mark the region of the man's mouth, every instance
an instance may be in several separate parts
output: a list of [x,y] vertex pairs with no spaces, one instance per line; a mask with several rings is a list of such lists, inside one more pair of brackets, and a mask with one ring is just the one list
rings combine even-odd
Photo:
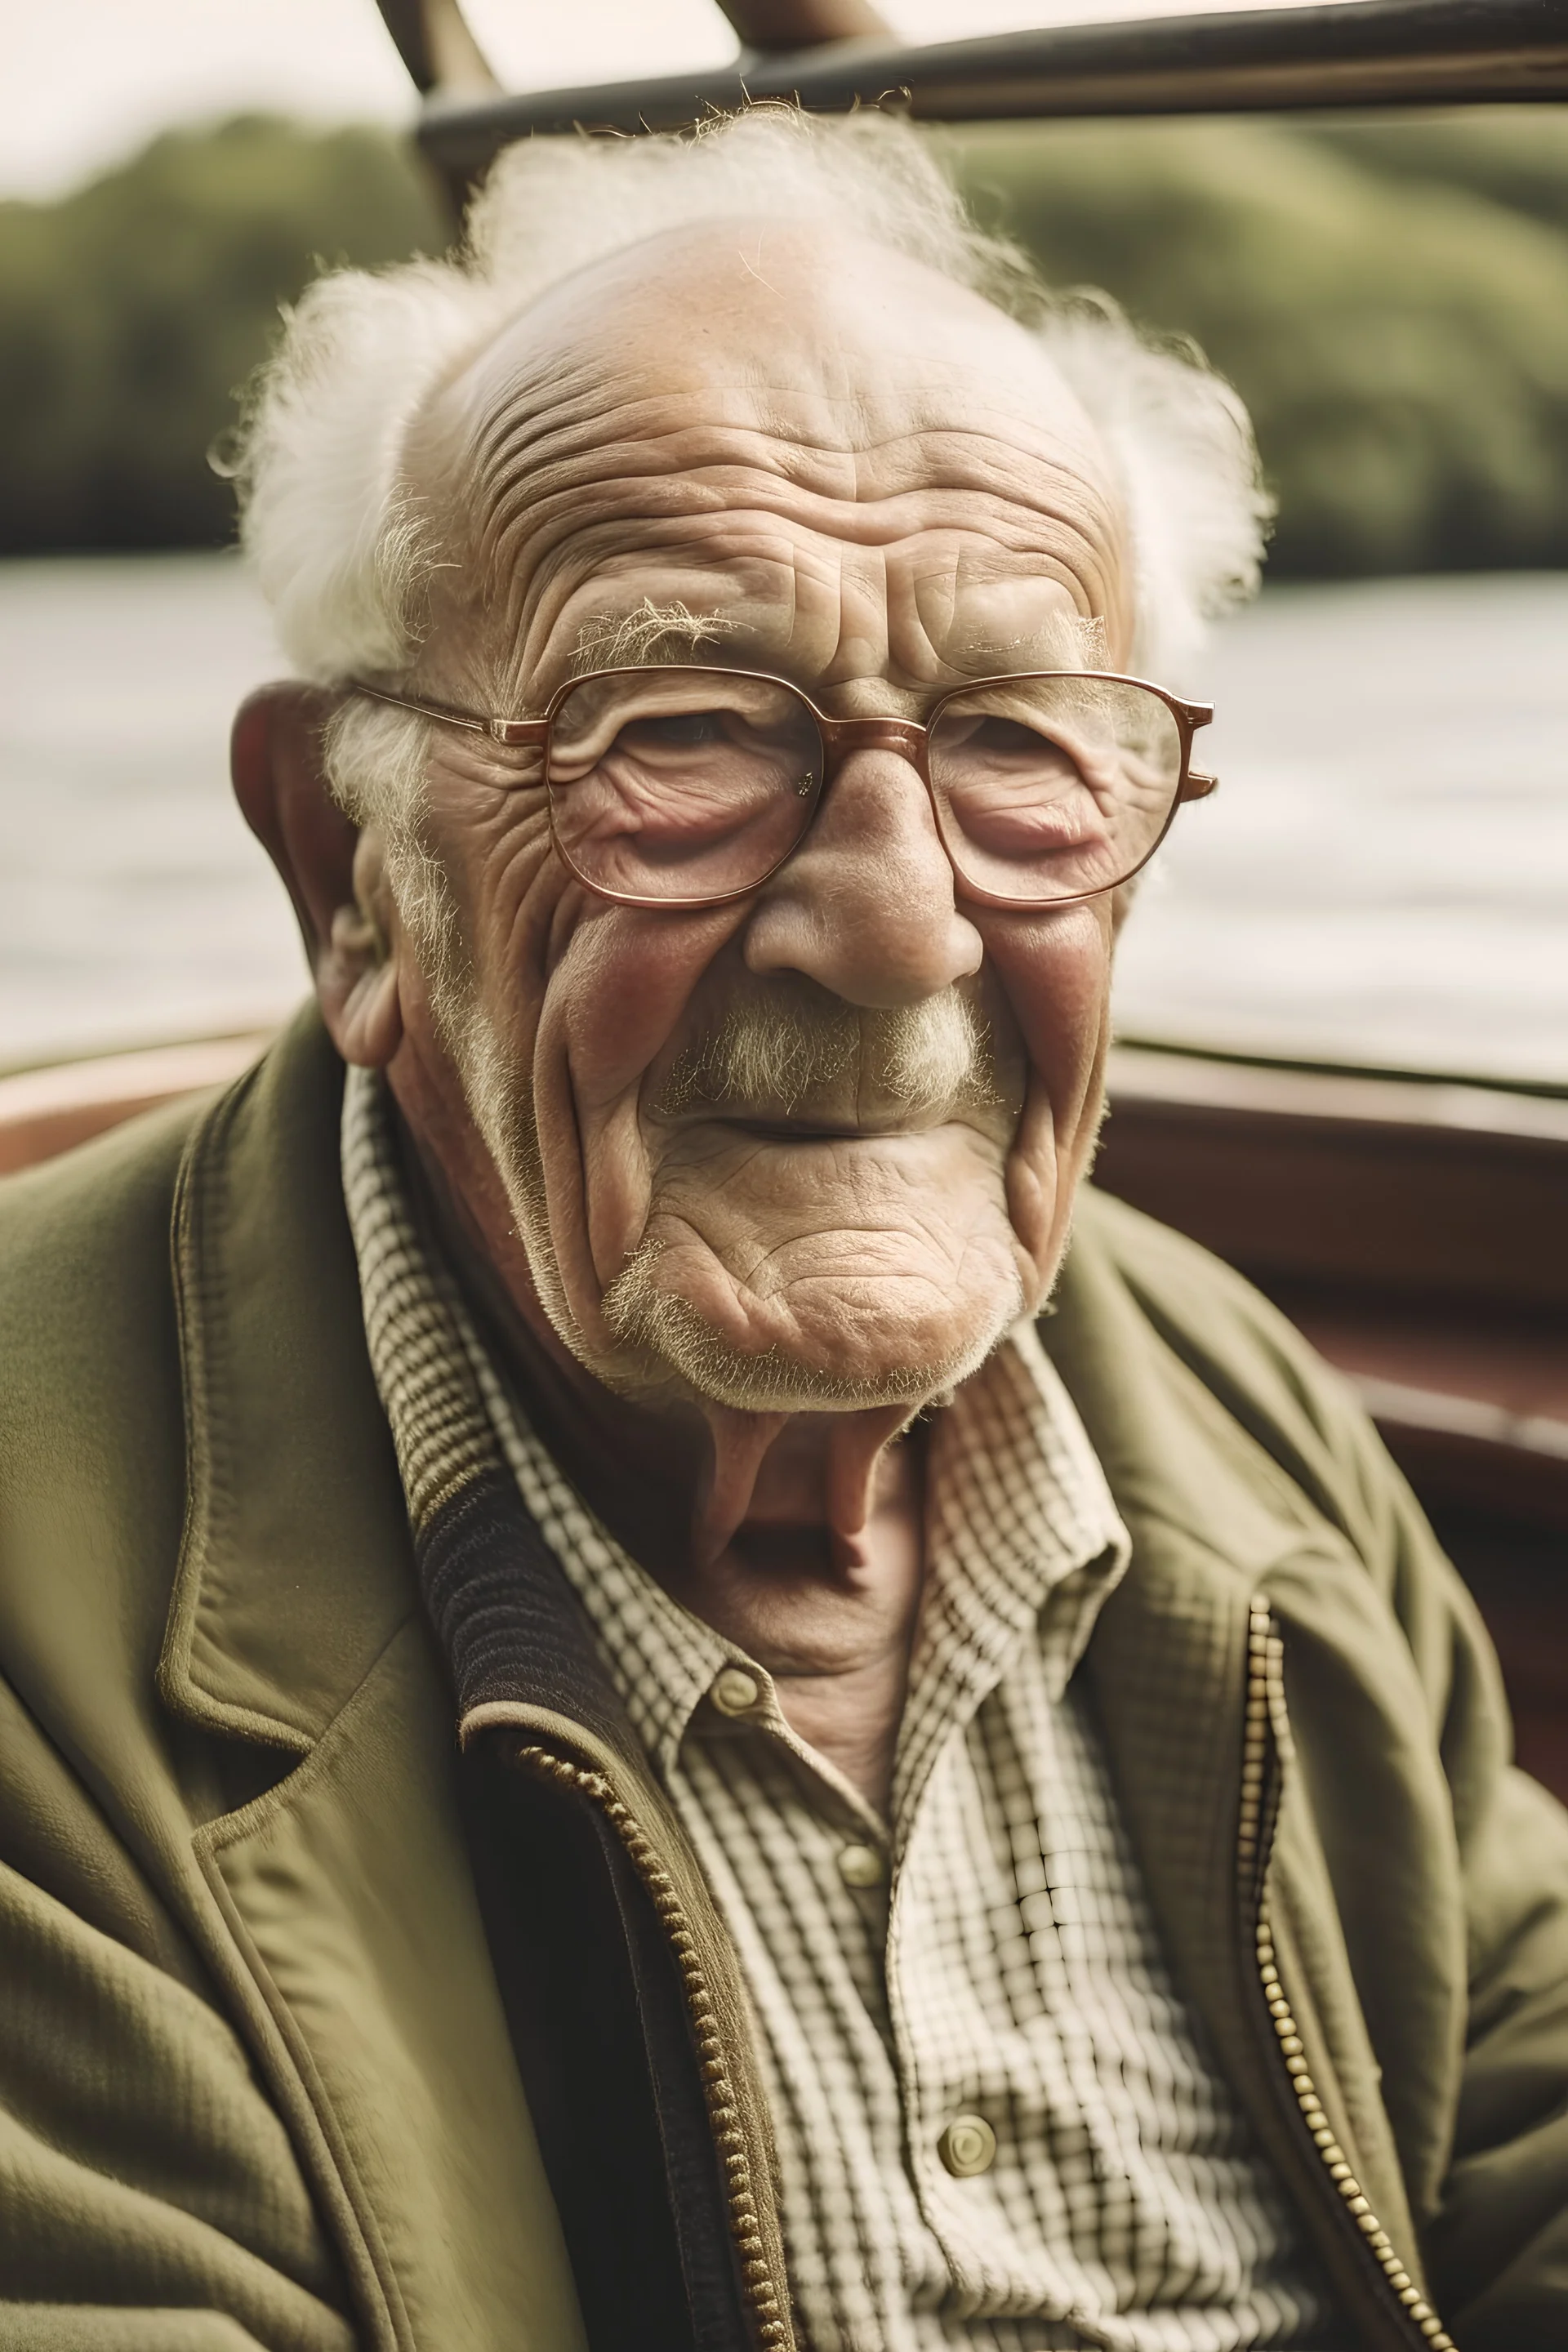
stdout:
[[841,1118],[814,1118],[808,1115],[772,1116],[725,1111],[705,1113],[697,1124],[720,1127],[762,1141],[788,1144],[813,1144],[835,1142],[868,1142],[919,1136],[949,1122],[947,1118],[912,1119],[904,1114],[847,1122]]

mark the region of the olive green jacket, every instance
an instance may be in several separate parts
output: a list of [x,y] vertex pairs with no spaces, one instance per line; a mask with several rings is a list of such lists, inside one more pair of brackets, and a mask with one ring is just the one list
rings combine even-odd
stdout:
[[[570,2045],[545,2095],[523,2092],[559,2039],[541,1977],[517,1977],[479,1892],[448,1671],[421,1605],[397,1470],[367,1360],[336,1156],[342,1069],[307,1016],[256,1071],[218,1100],[155,1115],[0,1190],[0,2347],[52,2352],[574,2352],[589,2339],[597,2270],[636,2229],[624,2200],[554,2156],[594,2037]],[[1473,1609],[1360,1413],[1271,1309],[1201,1252],[1111,1202],[1089,1195],[1045,1337],[1085,1420],[1133,1538],[1133,1569],[1101,1616],[1086,1660],[1118,1788],[1169,1955],[1337,2287],[1352,2340],[1384,2352],[1453,2336],[1466,2352],[1559,2352],[1568,2342],[1568,1821],[1510,1767],[1496,1669]],[[570,1636],[550,1635],[474,1736],[490,1770],[576,1811],[611,1860],[638,2013],[710,2142],[695,2169],[666,2133],[672,2206],[711,2204],[731,2266],[683,2341],[791,2345],[767,2147],[731,1954],[689,1854],[646,1769],[581,1697]],[[528,1836],[500,1847],[513,1917],[548,1930],[587,1879],[530,1870]],[[616,2058],[606,2080],[632,2104],[641,2062]],[[661,1969],[677,2003],[658,2024]]]

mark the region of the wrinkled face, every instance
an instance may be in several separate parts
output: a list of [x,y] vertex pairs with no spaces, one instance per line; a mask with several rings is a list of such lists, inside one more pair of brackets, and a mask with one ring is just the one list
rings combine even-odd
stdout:
[[[1023,913],[974,904],[953,877],[919,773],[892,749],[857,749],[836,772],[802,847],[752,896],[716,908],[647,909],[597,898],[552,854],[540,759],[437,728],[425,827],[466,953],[448,988],[444,1032],[555,1328],[599,1377],[637,1394],[667,1389],[752,1409],[921,1402],[965,1373],[1049,1286],[1099,1114],[1110,965],[1109,901]],[[1003,670],[1121,665],[1128,635],[1115,508],[1091,428],[1021,329],[917,266],[842,238],[750,227],[664,238],[571,282],[520,320],[434,406],[413,459],[460,507],[459,553],[414,682],[417,692],[474,707],[537,713],[565,679],[611,660],[690,660],[775,672],[800,684],[830,717],[922,716],[942,689]]]

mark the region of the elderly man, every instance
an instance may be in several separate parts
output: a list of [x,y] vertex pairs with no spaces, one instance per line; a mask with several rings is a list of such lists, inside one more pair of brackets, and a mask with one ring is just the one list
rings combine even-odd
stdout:
[[1143,347],[1107,306],[1053,304],[965,221],[910,131],[768,113],[681,141],[531,147],[502,162],[459,262],[323,282],[298,312],[249,425],[247,534],[302,680],[254,697],[236,728],[237,789],[294,897],[320,1000],[247,1079],[13,1186],[4,1208],[5,2241],[0,2346],[113,2352],[1009,2352],[1559,2348],[1568,2338],[1568,1835],[1552,1802],[1509,1770],[1496,1674],[1469,1604],[1363,1423],[1289,1332],[1223,1268],[1082,1185],[1100,1113],[1112,936],[1129,887],[1202,773],[1199,708],[1172,689],[1202,622],[1253,572],[1261,509],[1239,410],[1193,361]]

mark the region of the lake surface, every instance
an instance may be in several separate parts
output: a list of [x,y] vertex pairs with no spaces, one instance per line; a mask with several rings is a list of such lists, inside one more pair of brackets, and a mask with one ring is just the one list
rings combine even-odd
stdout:
[[[1125,934],[1117,992],[1122,1034],[1296,1057],[1568,1085],[1568,575],[1516,575],[1276,589],[1217,634],[1205,686],[1221,715],[1203,745],[1224,779],[1216,799],[1182,812]],[[302,992],[304,968],[283,892],[233,808],[226,783],[226,728],[241,694],[281,667],[263,607],[237,561],[223,555],[0,563],[0,1066],[270,1023]]]

